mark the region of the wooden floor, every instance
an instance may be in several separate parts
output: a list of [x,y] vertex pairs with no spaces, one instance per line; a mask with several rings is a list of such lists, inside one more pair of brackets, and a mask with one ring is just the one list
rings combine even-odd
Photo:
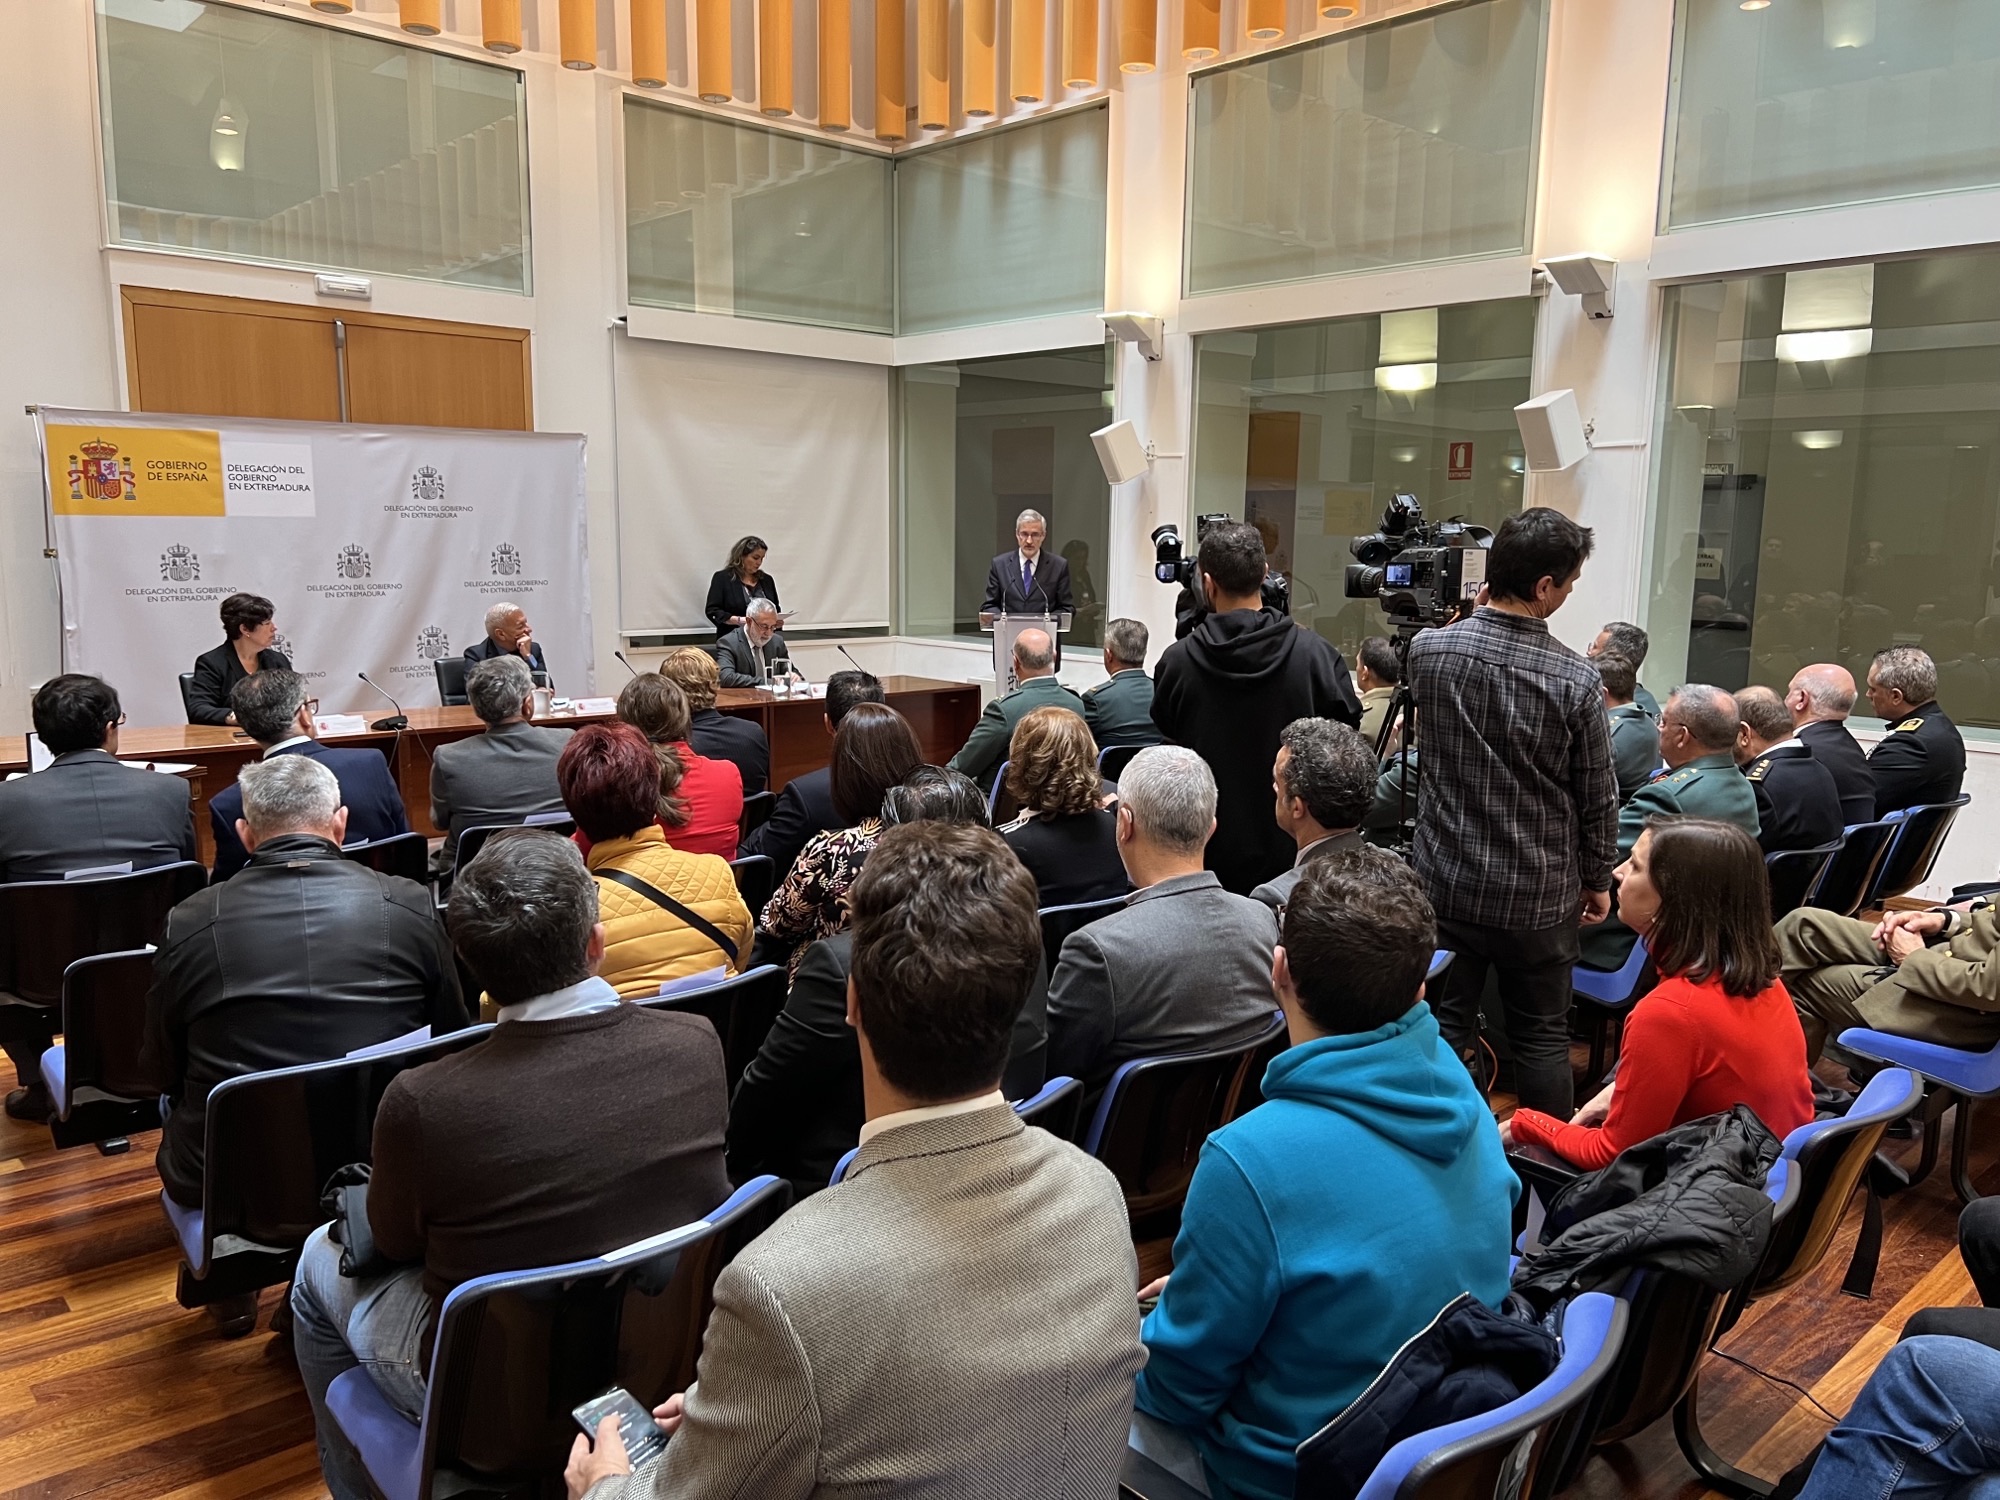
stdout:
[[[153,1157],[158,1133],[137,1137],[127,1155],[105,1158],[89,1148],[55,1152],[46,1131],[0,1122],[0,1497],[241,1497],[321,1495],[311,1421],[289,1347],[264,1332],[278,1293],[267,1291],[257,1334],[224,1342],[203,1315],[183,1311],[173,1299],[177,1255],[160,1209]],[[1872,1302],[1844,1297],[1838,1289],[1860,1215],[1859,1203],[1819,1272],[1783,1296],[1752,1308],[1722,1344],[1725,1351],[1804,1387],[1833,1411],[1843,1412],[1908,1315],[1922,1307],[1975,1301],[1955,1244],[1956,1204],[1942,1168],[1928,1183],[1889,1205],[1883,1266]],[[1703,1421],[1717,1450],[1759,1474],[1777,1475],[1806,1454],[1828,1423],[1801,1397],[1721,1358],[1710,1358],[1703,1374]],[[1690,1500],[1708,1493],[1682,1465],[1667,1422],[1594,1459],[1571,1496]],[[1980,1153],[1989,1184],[1994,1152]]]

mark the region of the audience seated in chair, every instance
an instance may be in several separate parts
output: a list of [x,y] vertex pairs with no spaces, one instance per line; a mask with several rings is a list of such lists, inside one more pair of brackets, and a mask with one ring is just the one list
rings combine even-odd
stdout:
[[1867,672],[1866,691],[1873,712],[1885,721],[1885,733],[1868,755],[1868,765],[1875,789],[1875,818],[1910,807],[1950,802],[1960,794],[1967,762],[1962,734],[1937,701],[1937,668],[1930,656],[1917,645],[1894,645],[1877,652]]
[[1506,1142],[1545,1146],[1586,1171],[1601,1168],[1626,1148],[1689,1121],[1747,1104],[1780,1139],[1814,1119],[1813,1087],[1796,1013],[1783,983],[1769,921],[1769,892],[1762,852],[1749,834],[1733,824],[1689,818],[1651,824],[1614,874],[1620,912],[1650,950],[1662,982],[1635,1004],[1626,1023],[1617,1078],[1567,1122],[1524,1108],[1501,1128]]
[[[243,732],[263,746],[263,756],[304,755],[325,766],[336,777],[347,816],[346,837],[355,842],[373,842],[410,831],[401,792],[382,752],[373,748],[336,748],[318,744],[314,719],[318,701],[309,697],[306,678],[287,669],[267,668],[238,681],[230,696],[235,716]],[[225,881],[243,866],[249,854],[235,832],[243,811],[240,787],[233,785],[214,793],[209,808],[216,853],[212,879]]]
[[1087,726],[1099,749],[1127,746],[1145,747],[1165,742],[1151,716],[1154,683],[1144,670],[1150,634],[1142,621],[1121,617],[1106,624],[1102,661],[1109,680],[1082,693]]
[[[847,990],[852,964],[852,934],[843,932],[808,945],[782,1011],[737,1085],[731,1100],[728,1143],[731,1179],[740,1183],[765,1172],[789,1178],[800,1198],[825,1187],[839,1158],[856,1145],[864,1114],[860,1055],[854,1030],[847,1023]],[[969,779],[945,768],[923,764],[887,793],[881,811],[885,826],[924,822],[986,826],[985,799]],[[1010,1101],[1029,1097],[1042,1085],[1046,1032],[1047,977],[1038,966],[1015,1024],[1003,1086]]]
[[1344,1409],[1442,1308],[1466,1291],[1496,1310],[1507,1294],[1512,1206],[1520,1186],[1504,1160],[1484,1102],[1421,997],[1436,934],[1431,908],[1414,874],[1397,856],[1365,846],[1309,863],[1289,900],[1270,976],[1293,1042],[1264,1073],[1262,1105],[1211,1135],[1201,1151],[1175,1243],[1172,1275],[1141,1293],[1161,1299],[1143,1324],[1148,1361],[1139,1378],[1133,1445],[1204,1493],[1258,1500],[1289,1500],[1295,1484],[1294,1447]]
[[770,760],[769,742],[762,727],[751,719],[723,714],[714,707],[720,684],[719,669],[712,653],[696,647],[685,647],[670,653],[660,664],[659,673],[679,686],[686,698],[690,715],[688,742],[698,754],[735,763],[741,772],[743,794],[749,796],[766,790]]
[[1840,792],[1830,771],[1794,732],[1791,712],[1772,688],[1752,685],[1735,694],[1741,719],[1735,756],[1756,798],[1759,846],[1767,853],[1820,848],[1840,838],[1843,826]]
[[1192,750],[1164,745],[1141,750],[1122,774],[1116,821],[1119,852],[1135,889],[1125,909],[1100,918],[1066,938],[1053,968],[1049,996],[1049,1073],[1078,1077],[1095,1096],[1119,1065],[1136,1057],[1232,1045],[1261,1035],[1273,1012],[1268,974],[1278,926],[1269,906],[1222,890],[1217,874],[1203,867],[1204,850],[1215,827],[1216,785],[1207,766]]
[[1084,722],[1067,709],[1047,705],[1025,714],[1015,726],[1009,747],[1005,789],[1022,811],[1019,817],[998,830],[1035,879],[1041,907],[1090,902],[1124,894],[1131,887],[1118,852],[1115,797],[1105,793],[1096,768],[1096,746]]
[[624,999],[656,995],[662,983],[720,967],[736,972],[748,957],[753,925],[728,862],[716,855],[685,853],[670,846],[656,819],[661,774],[653,746],[631,724],[590,724],[576,733],[557,764],[564,802],[590,846],[585,860],[597,881],[601,917],[608,937],[599,973]]
[[466,828],[519,823],[532,814],[560,812],[563,803],[554,768],[573,731],[532,724],[534,684],[531,669],[519,656],[505,655],[482,661],[467,674],[468,703],[487,727],[480,735],[437,746],[433,753],[429,796],[432,823],[447,834],[436,864],[440,872],[449,872],[455,863],[458,840]]
[[1011,654],[1017,688],[988,702],[964,746],[951,759],[949,767],[969,776],[985,791],[991,790],[998,769],[1006,758],[1014,728],[1029,711],[1044,706],[1062,707],[1084,720],[1087,709],[1082,698],[1055,678],[1056,648],[1047,630],[1025,629],[1017,637]]
[[1137,1275],[1122,1195],[1109,1171],[1009,1110],[999,1086],[1020,1001],[1041,961],[1033,882],[995,834],[984,828],[929,822],[889,829],[853,887],[853,968],[848,1015],[858,1034],[868,1126],[843,1183],[798,1205],[720,1273],[695,1386],[654,1413],[673,1436],[660,1460],[632,1478],[615,1418],[577,1442],[566,1477],[571,1500],[702,1494],[776,1500],[832,1495],[929,1495],[981,1500],[1115,1494],[1140,1352],[1132,1285]]
[[1379,767],[1371,743],[1360,733],[1328,718],[1301,718],[1283,729],[1273,771],[1276,822],[1295,842],[1298,852],[1291,869],[1252,890],[1251,897],[1280,911],[1310,861],[1332,857],[1363,844],[1359,828],[1373,804]]
[[[763,854],[773,859],[776,879],[784,879],[807,841],[817,833],[831,831],[843,825],[833,807],[830,764],[791,778],[778,795],[769,819],[742,843],[741,854]],[[884,703],[885,695],[880,679],[861,670],[842,670],[827,678],[823,723],[829,738],[835,734],[848,713],[860,703]]]
[[[116,691],[99,677],[64,673],[48,680],[35,693],[31,708],[34,730],[55,759],[42,772],[0,784],[0,883],[59,880],[72,871],[126,865],[137,871],[196,858],[189,784],[181,778],[122,765],[115,759],[123,716]],[[5,1046],[22,1086],[6,1095],[6,1114],[36,1123],[49,1117],[51,1101],[39,1071],[39,1057],[53,1043],[53,1029],[9,1040]]]
[[884,705],[860,704],[848,712],[835,734],[829,770],[831,796],[841,827],[812,836],[760,916],[760,926],[777,941],[796,945],[788,966],[795,978],[807,944],[836,933],[847,924],[843,898],[882,831],[880,809],[887,792],[925,761],[915,732],[899,712]]
[[[158,949],[147,1014],[146,1063],[171,1101],[156,1162],[167,1194],[184,1207],[201,1208],[206,1096],[222,1080],[246,1073],[332,1059],[428,1026],[439,1036],[467,1022],[457,975],[425,887],[342,858],[339,847],[348,822],[334,774],[310,756],[281,756],[244,767],[239,776],[244,815],[235,826],[250,859],[236,878],[193,895],[172,911]],[[244,681],[254,684],[281,674],[270,669]]]
[[421,1415],[436,1315],[447,1293],[467,1279],[595,1256],[695,1219],[730,1193],[722,1156],[726,1101],[721,1045],[704,1019],[628,1006],[595,971],[606,947],[594,884],[573,844],[553,833],[511,829],[492,838],[454,881],[447,917],[457,951],[500,1007],[497,1029],[477,1047],[398,1075],[376,1114],[366,1216],[379,1262],[359,1275],[342,1274],[343,1247],[322,1227],[306,1242],[291,1295],[296,1355],[316,1417],[323,1474],[335,1500],[367,1500],[372,1493],[358,1456],[325,1411],[326,1389],[340,1373],[363,1364],[389,1401],[414,1420]]
[[735,763],[698,754],[689,742],[690,722],[686,696],[675,682],[655,672],[630,679],[617,697],[618,719],[637,728],[654,747],[661,768],[658,819],[669,843],[682,852],[713,854],[726,860],[735,859],[744,799],[743,776]]

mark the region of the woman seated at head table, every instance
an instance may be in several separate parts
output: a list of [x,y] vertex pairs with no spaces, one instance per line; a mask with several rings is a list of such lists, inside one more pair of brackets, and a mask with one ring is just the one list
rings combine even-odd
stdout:
[[230,706],[230,691],[243,679],[265,669],[291,670],[290,659],[271,645],[277,636],[272,601],[254,594],[235,593],[222,600],[219,611],[226,642],[197,656],[186,696],[190,723],[233,726],[236,721]]
[[1745,1104],[1779,1138],[1814,1119],[1813,1091],[1801,1025],[1780,974],[1763,853],[1752,836],[1735,825],[1704,819],[1653,819],[1615,875],[1618,915],[1641,936],[1661,977],[1657,986],[1636,1003],[1626,1021],[1616,1079],[1566,1123],[1534,1110],[1520,1109],[1501,1128],[1505,1143],[1543,1146],[1580,1168],[1595,1171],[1628,1147],[1683,1123]]

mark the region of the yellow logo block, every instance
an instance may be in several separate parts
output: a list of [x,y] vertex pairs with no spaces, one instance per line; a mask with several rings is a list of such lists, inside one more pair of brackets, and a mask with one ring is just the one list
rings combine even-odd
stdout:
[[50,490],[55,514],[125,516],[224,516],[225,493],[219,433],[210,430],[49,425],[46,430]]

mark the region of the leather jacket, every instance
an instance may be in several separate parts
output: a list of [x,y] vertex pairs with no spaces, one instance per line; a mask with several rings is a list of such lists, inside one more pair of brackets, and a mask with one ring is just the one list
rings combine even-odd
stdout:
[[262,843],[236,877],[195,894],[172,911],[159,947],[148,1005],[145,1057],[172,1102],[158,1158],[162,1180],[177,1202],[200,1207],[207,1094],[222,1080],[247,1073],[339,1058],[353,1049],[397,1038],[429,1023],[436,1035],[464,1027],[468,1020],[448,943],[423,886],[346,861],[332,843],[313,834],[287,834]]

